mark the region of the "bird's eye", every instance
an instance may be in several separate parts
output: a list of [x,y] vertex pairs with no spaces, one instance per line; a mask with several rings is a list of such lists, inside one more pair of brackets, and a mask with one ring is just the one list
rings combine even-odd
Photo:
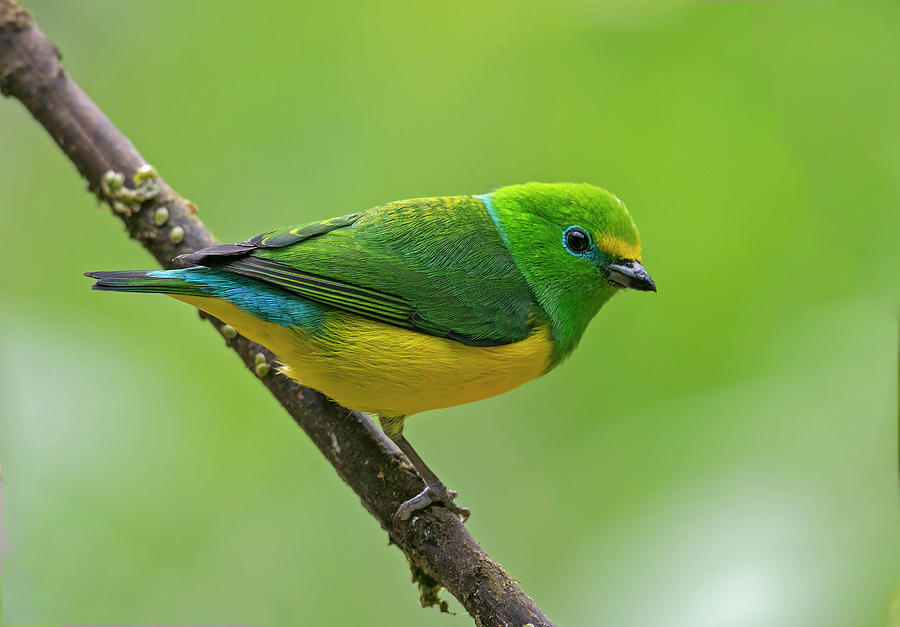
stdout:
[[564,243],[567,249],[574,254],[582,254],[588,250],[591,245],[589,236],[585,231],[578,227],[571,227],[565,231]]

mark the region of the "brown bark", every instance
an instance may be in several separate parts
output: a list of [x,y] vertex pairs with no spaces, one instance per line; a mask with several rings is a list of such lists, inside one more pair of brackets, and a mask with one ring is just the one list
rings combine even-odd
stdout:
[[[395,528],[391,518],[400,503],[418,493],[423,487],[420,477],[368,416],[342,408],[315,391],[301,386],[258,362],[272,363],[275,357],[264,348],[240,336],[232,336],[219,320],[209,319],[226,337],[227,343],[303,429],[394,542],[407,555],[425,600],[435,601],[435,583],[447,588],[465,607],[478,625],[547,625],[552,624],[515,581],[480,546],[456,517],[442,507],[429,507]],[[68,75],[60,60],[59,52],[34,23],[29,13],[13,0],[0,0],[0,93],[19,99],[48,132],[88,182],[89,189],[110,206],[126,225],[130,235],[150,251],[163,267],[176,267],[175,256],[214,244],[214,238],[196,216],[196,208],[150,171],[138,176],[143,182],[135,183],[135,175],[147,164],[136,149]],[[107,172],[120,173],[122,178],[108,176]]]

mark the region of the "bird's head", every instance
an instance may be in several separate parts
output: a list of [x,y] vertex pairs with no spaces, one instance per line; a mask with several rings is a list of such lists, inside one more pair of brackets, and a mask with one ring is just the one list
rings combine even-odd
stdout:
[[551,319],[560,349],[566,354],[574,347],[590,320],[612,295],[623,288],[656,292],[656,286],[641,263],[641,246],[637,228],[622,201],[606,190],[589,184],[562,183],[558,184],[528,183],[501,188],[481,197],[518,265],[531,284],[539,301]]

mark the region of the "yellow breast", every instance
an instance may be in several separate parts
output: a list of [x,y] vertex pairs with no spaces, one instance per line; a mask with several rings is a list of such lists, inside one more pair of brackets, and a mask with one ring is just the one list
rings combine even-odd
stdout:
[[245,336],[267,347],[277,355],[284,365],[285,373],[306,385],[320,391],[346,407],[387,416],[406,416],[423,411],[471,402],[503,393],[543,374],[550,363],[552,342],[546,329],[539,329],[520,342],[494,347],[472,347],[458,342],[376,322],[348,313],[338,311],[327,314],[323,327],[314,332],[288,328],[256,318],[228,302],[211,298],[187,296],[174,296],[228,323]]

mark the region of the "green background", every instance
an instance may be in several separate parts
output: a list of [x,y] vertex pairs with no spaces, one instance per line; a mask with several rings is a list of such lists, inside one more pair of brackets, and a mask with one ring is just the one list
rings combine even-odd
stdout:
[[[70,72],[177,190],[200,205],[200,216],[222,241],[235,241],[283,224],[330,217],[404,197],[485,192],[503,184],[533,180],[594,182],[624,198],[642,232],[645,265],[659,285],[659,294],[620,294],[598,315],[572,358],[549,375],[502,397],[412,418],[406,433],[473,513],[468,528],[559,625],[828,627],[884,625],[900,571],[896,409],[900,178],[900,6],[895,2],[452,2],[285,2],[29,0],[41,26],[60,47]],[[6,624],[468,625],[469,618],[419,609],[404,559],[296,426],[193,311],[170,298],[92,293],[83,270],[152,268],[152,260],[88,194],[72,166],[17,102],[0,100],[0,457],[3,467],[3,619]]]

